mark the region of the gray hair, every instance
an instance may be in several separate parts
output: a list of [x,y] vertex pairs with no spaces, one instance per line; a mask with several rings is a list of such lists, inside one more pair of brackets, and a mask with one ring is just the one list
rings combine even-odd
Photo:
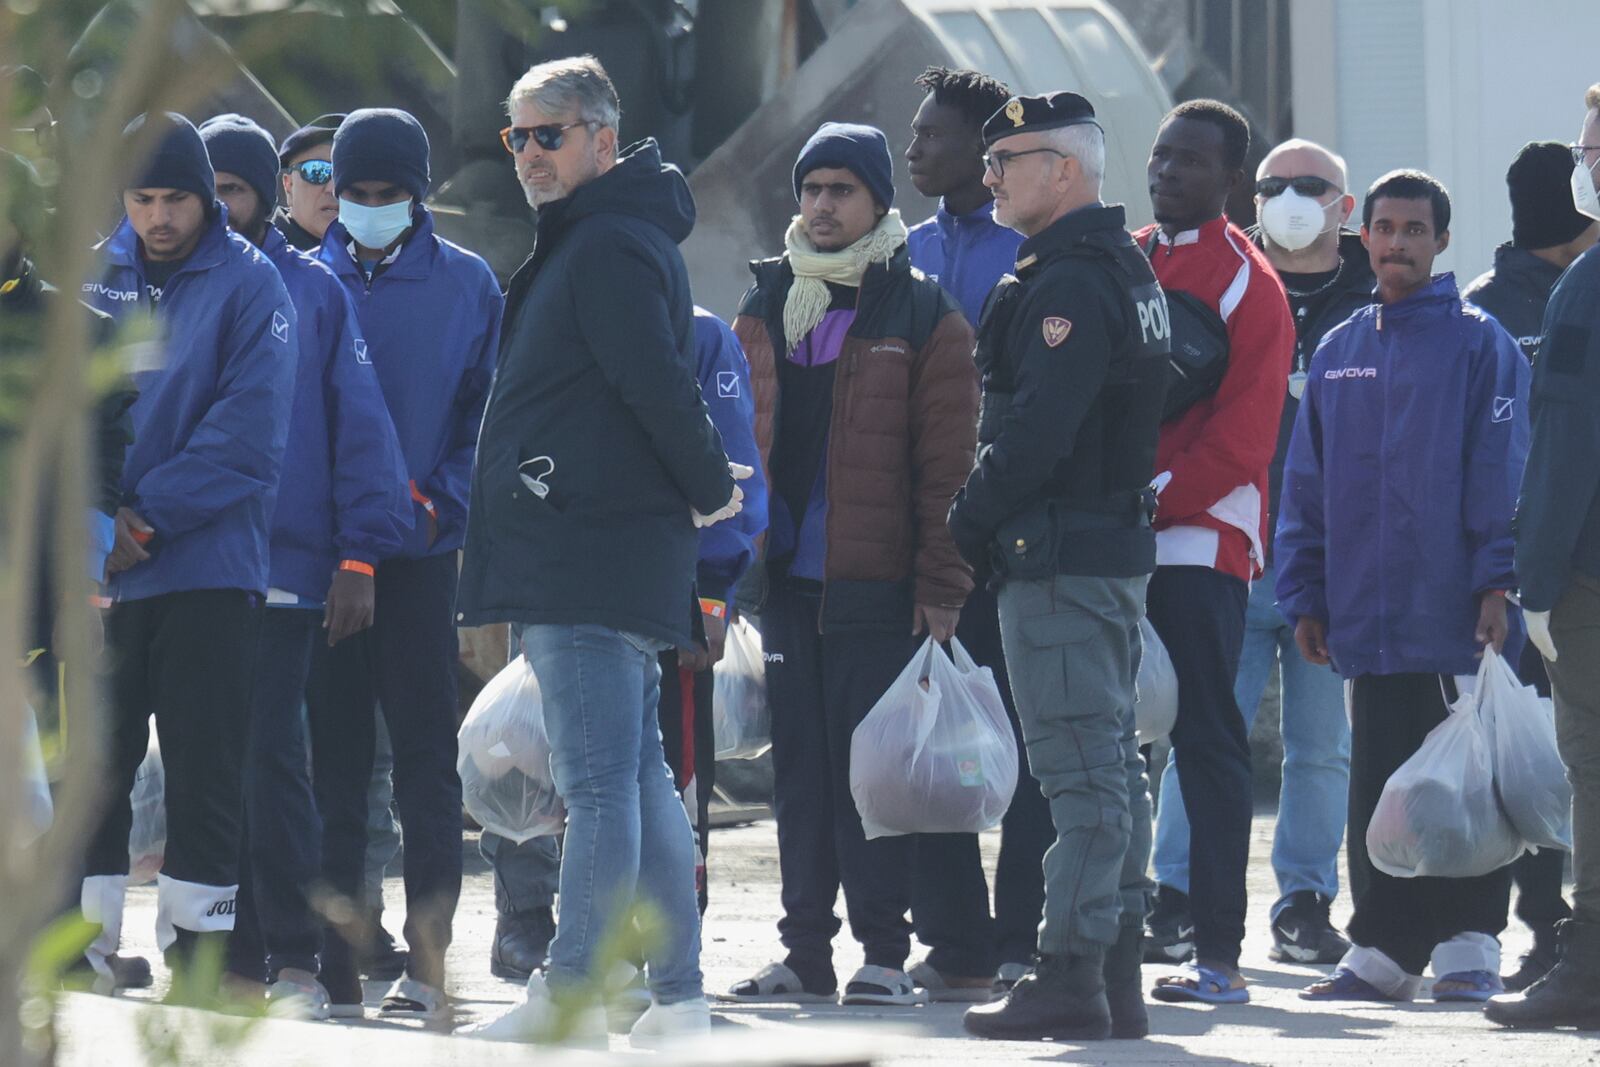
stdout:
[[1086,177],[1092,182],[1098,184],[1103,178],[1105,167],[1105,144],[1104,133],[1100,126],[1090,123],[1082,123],[1046,131],[1043,136],[1049,146],[1078,161]]
[[506,103],[509,114],[520,101],[531,101],[541,112],[554,116],[576,111],[576,119],[594,126],[619,129],[621,111],[615,87],[600,62],[593,55],[581,55],[534,65],[514,83]]

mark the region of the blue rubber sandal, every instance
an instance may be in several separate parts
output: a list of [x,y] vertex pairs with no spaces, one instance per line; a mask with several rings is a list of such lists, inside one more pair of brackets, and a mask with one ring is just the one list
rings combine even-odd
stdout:
[[1357,1001],[1393,1003],[1398,999],[1383,993],[1347,968],[1339,967],[1329,976],[1316,982],[1299,993],[1300,999],[1322,1001]]
[[[1436,1003],[1463,1002],[1482,1003],[1505,991],[1502,980],[1498,974],[1486,970],[1454,971],[1435,979],[1433,998]],[[1471,988],[1441,992],[1437,991],[1438,982],[1453,982],[1470,983]]]
[[1244,986],[1234,987],[1225,971],[1194,962],[1186,963],[1176,974],[1160,977],[1150,993],[1157,1000],[1169,1003],[1196,1002],[1217,1005],[1243,1004],[1249,1001],[1249,989]]

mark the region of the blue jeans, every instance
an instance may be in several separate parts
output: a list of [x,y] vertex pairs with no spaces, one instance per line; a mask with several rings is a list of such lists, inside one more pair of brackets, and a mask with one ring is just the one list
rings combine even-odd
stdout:
[[520,644],[541,690],[555,784],[569,812],[560,873],[560,918],[549,956],[548,982],[553,989],[571,989],[604,977],[594,973],[596,949],[615,920],[637,899],[658,910],[662,937],[645,952],[650,989],[659,1003],[673,1003],[703,996],[693,834],[665,760],[658,721],[660,674],[657,641],[602,626],[541,624],[524,627]]
[[[1252,727],[1270,672],[1281,668],[1283,765],[1281,789],[1272,858],[1280,894],[1273,918],[1291,893],[1310,889],[1332,899],[1338,892],[1337,856],[1344,834],[1348,798],[1350,734],[1344,703],[1343,682],[1331,668],[1314,666],[1303,659],[1275,601],[1273,572],[1270,568],[1250,588],[1242,653],[1235,683],[1235,696],[1248,728]],[[1174,761],[1169,760],[1163,772],[1154,846],[1154,872],[1158,884],[1188,892],[1190,831]]]

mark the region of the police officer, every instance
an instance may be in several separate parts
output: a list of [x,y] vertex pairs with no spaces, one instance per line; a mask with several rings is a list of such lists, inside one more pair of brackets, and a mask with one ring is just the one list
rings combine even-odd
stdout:
[[1079,1040],[1144,1036],[1149,1029],[1138,972],[1152,817],[1144,766],[1134,735],[1134,686],[1146,584],[1156,562],[1149,487],[1164,396],[1168,322],[1165,299],[1149,265],[1125,229],[1125,209],[1100,202],[1105,136],[1088,101],[1073,92],[1010,99],[984,126],[988,186],[995,192],[995,219],[1025,235],[1014,276],[1004,277],[990,296],[980,326],[976,353],[984,386],[977,465],[951,508],[949,526],[965,559],[998,582],[1001,635],[1032,770],[1049,802],[1057,839],[1045,857],[1045,903],[1035,967],[1002,1000],[967,1011],[967,1030],[985,1037]]

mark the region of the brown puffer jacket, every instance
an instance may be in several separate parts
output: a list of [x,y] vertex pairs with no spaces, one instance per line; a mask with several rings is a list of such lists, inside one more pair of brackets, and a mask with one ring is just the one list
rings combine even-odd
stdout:
[[[959,609],[973,586],[971,569],[958,555],[945,523],[951,501],[973,467],[979,394],[971,329],[954,301],[935,283],[911,268],[904,246],[887,265],[872,265],[863,278],[856,314],[836,364],[826,475],[827,496],[824,628],[903,622],[913,603]],[[752,263],[755,279],[732,326],[748,357],[756,405],[755,434],[764,465],[769,465],[779,399],[777,360],[787,352],[781,317],[793,274],[786,257]]]

